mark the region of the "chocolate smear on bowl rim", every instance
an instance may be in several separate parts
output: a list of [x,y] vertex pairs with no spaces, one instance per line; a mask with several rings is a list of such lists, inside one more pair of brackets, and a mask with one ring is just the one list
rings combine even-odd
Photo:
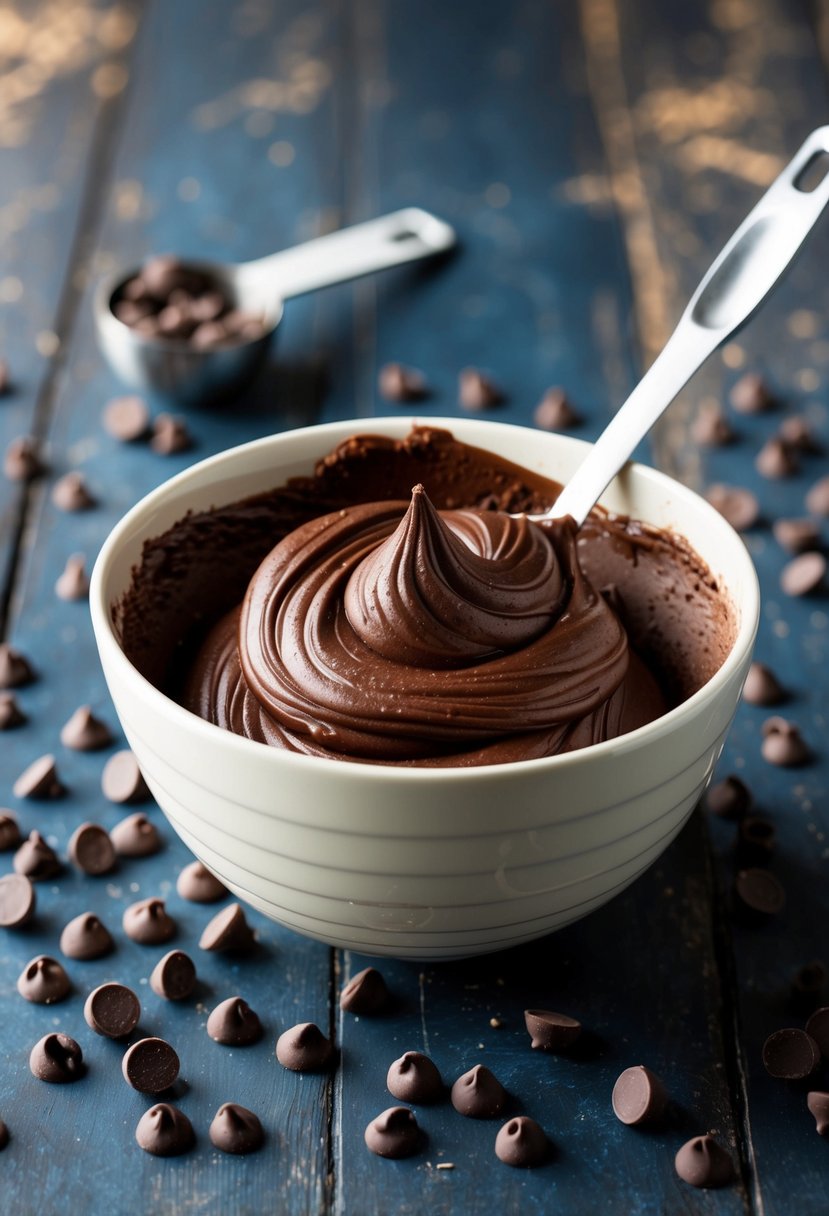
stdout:
[[612,1093],[611,1102],[614,1113],[619,1121],[629,1126],[659,1123],[664,1116],[668,1101],[668,1095],[661,1078],[644,1065],[628,1067],[617,1078]]
[[429,388],[425,377],[419,369],[393,362],[382,365],[378,377],[378,392],[386,401],[402,404],[424,400],[429,394]]
[[64,999],[71,990],[71,983],[68,974],[59,961],[47,955],[39,955],[29,961],[19,975],[16,986],[19,994],[28,1001],[35,1004],[51,1005]]
[[59,874],[63,867],[57,854],[37,830],[33,830],[18,848],[14,855],[13,866],[16,874],[24,876],[34,882],[45,881]]
[[17,818],[11,810],[3,808],[0,812],[0,852],[5,852],[17,848],[22,839]]
[[821,1091],[812,1091],[807,1094],[807,1108],[815,1120],[817,1133],[824,1137],[829,1135],[829,1093]]
[[780,576],[780,585],[785,594],[794,597],[806,596],[825,589],[825,581],[827,569],[827,560],[824,554],[818,551],[806,551],[795,557],[784,566]]
[[32,1047],[29,1058],[29,1066],[33,1076],[42,1081],[55,1084],[62,1084],[74,1082],[82,1078],[86,1071],[81,1048],[74,1039],[64,1033],[49,1033],[42,1038]]
[[386,1109],[369,1122],[364,1133],[364,1140],[369,1150],[378,1156],[394,1159],[404,1158],[413,1155],[420,1148],[422,1137],[414,1113],[406,1107],[397,1106]]
[[783,549],[792,554],[797,554],[819,548],[821,541],[820,531],[816,522],[810,518],[779,518],[772,523],[772,532],[777,542]]
[[255,943],[254,933],[248,923],[243,909],[239,903],[232,903],[217,913],[204,928],[199,941],[200,948],[209,951],[232,951],[245,952],[251,949]]
[[84,1005],[84,1017],[89,1027],[99,1035],[112,1039],[126,1038],[137,1026],[141,1013],[141,1006],[137,996],[133,990],[121,983],[109,982],[96,987],[88,996]]
[[737,412],[745,414],[756,414],[765,412],[773,408],[776,403],[773,395],[762,376],[756,373],[744,373],[733,386],[729,394],[729,402]]
[[445,1095],[445,1087],[438,1068],[428,1056],[416,1051],[408,1051],[392,1063],[388,1070],[386,1081],[387,1088],[392,1095],[400,1101],[417,1105],[435,1103]]
[[157,897],[150,897],[135,902],[127,907],[123,913],[122,924],[125,933],[131,940],[144,945],[155,945],[167,942],[175,935],[177,928],[176,923],[166,910],[165,901]]
[[23,874],[15,873],[0,876],[0,927],[9,928],[21,928],[31,921],[35,913],[37,898],[31,879]]
[[176,1001],[185,999],[191,995],[195,987],[197,978],[195,965],[189,955],[180,950],[172,950],[163,956],[155,966],[149,978],[150,988],[159,996],[165,999]]
[[199,903],[213,903],[227,896],[228,892],[223,883],[199,860],[194,860],[182,869],[176,880],[176,889],[179,896],[188,901]]
[[98,876],[110,873],[117,867],[117,854],[109,833],[100,825],[87,822],[75,829],[68,843],[68,852],[70,860],[80,871],[89,876]]
[[766,761],[777,766],[796,767],[809,762],[812,758],[812,753],[800,734],[800,730],[796,723],[779,716],[774,716],[764,721],[761,728],[762,737],[761,754]]
[[462,408],[472,411],[486,410],[502,403],[505,399],[503,392],[493,379],[487,374],[475,367],[468,367],[459,372],[458,387],[458,403]]
[[82,704],[71,716],[60,731],[60,741],[67,748],[83,752],[104,749],[112,743],[113,737],[109,727],[92,712],[91,706]]
[[806,1024],[805,1030],[817,1044],[823,1057],[829,1061],[829,1006],[823,1006],[812,1013]]
[[50,800],[60,798],[65,793],[65,789],[59,777],[54,756],[50,754],[46,754],[31,762],[15,781],[13,791],[16,797],[37,800]]
[[168,1103],[157,1103],[144,1113],[138,1123],[135,1135],[136,1140],[140,1148],[154,1156],[165,1157],[178,1156],[192,1149],[195,1144],[195,1135],[189,1118],[178,1108]]
[[151,799],[151,794],[142,775],[136,758],[131,750],[124,749],[117,752],[107,760],[102,773],[101,784],[104,795],[109,801],[119,804],[138,804]]
[[757,497],[748,488],[727,485],[723,483],[715,483],[708,487],[705,496],[707,500],[726,520],[738,532],[746,531],[752,528],[758,523],[760,516],[760,507]]
[[245,1154],[259,1150],[264,1142],[264,1133],[261,1122],[256,1114],[247,1108],[236,1103],[227,1102],[220,1106],[210,1125],[209,1137],[214,1147],[225,1153],[238,1154]]
[[3,466],[4,473],[8,480],[19,482],[29,482],[46,472],[46,465],[41,456],[40,446],[37,440],[30,436],[21,436],[12,441],[6,449]]
[[774,480],[783,479],[795,475],[799,470],[799,463],[792,447],[779,437],[769,438],[758,453],[755,462],[755,467],[761,476]]
[[3,641],[0,645],[0,689],[7,690],[27,685],[36,679],[35,671],[27,657],[22,652]]
[[259,1041],[263,1033],[263,1027],[257,1014],[240,996],[233,996],[223,1001],[212,1010],[207,1019],[207,1034],[215,1041],[223,1045],[246,1046]]
[[774,1032],[765,1039],[762,1050],[762,1062],[767,1073],[774,1078],[789,1081],[805,1081],[815,1074],[821,1060],[821,1051],[817,1042],[807,1031],[797,1028],[784,1028]]
[[13,729],[26,723],[28,719],[25,713],[21,710],[15,697],[11,692],[0,692],[0,731]]
[[787,693],[770,667],[763,663],[756,661],[750,665],[742,693],[743,698],[747,703],[758,706],[769,707],[779,704],[786,699]]
[[550,1155],[551,1146],[547,1136],[542,1127],[532,1118],[521,1115],[510,1119],[500,1128],[495,1141],[495,1153],[499,1160],[508,1165],[519,1168],[528,1168],[542,1164]]
[[824,476],[815,483],[807,493],[805,500],[806,509],[812,514],[821,517],[829,517],[829,476]]
[[715,1188],[727,1185],[734,1180],[734,1166],[730,1155],[712,1135],[701,1135],[688,1140],[677,1152],[675,1158],[675,1170],[680,1179],[695,1187],[702,1188]]
[[115,942],[105,925],[94,913],[86,912],[75,917],[66,924],[60,936],[60,949],[65,956],[78,960],[90,960],[102,957],[110,953],[115,948]]
[[177,1053],[169,1043],[159,1037],[147,1037],[137,1041],[128,1048],[122,1059],[122,1074],[126,1082],[133,1088],[143,1093],[155,1094],[163,1092],[171,1087],[179,1076],[180,1062]]
[[291,1071],[306,1072],[326,1071],[335,1063],[335,1051],[331,1042],[314,1023],[307,1022],[298,1024],[283,1032],[279,1037],[276,1044],[275,1052],[278,1062]]
[[581,425],[583,421],[582,416],[576,411],[563,388],[559,387],[550,387],[544,394],[534,410],[533,415],[533,425],[539,429],[547,431],[559,431],[575,428]]
[[112,399],[104,408],[102,419],[104,429],[115,439],[125,443],[136,442],[146,437],[150,424],[150,415],[148,407],[142,398],[136,395],[128,395]]
[[505,1089],[490,1070],[486,1066],[478,1064],[459,1077],[454,1083],[451,1089],[451,1099],[453,1107],[461,1114],[468,1117],[485,1119],[494,1117],[501,1112],[507,1098]]
[[54,483],[51,493],[51,501],[58,509],[68,513],[74,513],[90,509],[98,505],[95,498],[89,489],[84,475],[78,471],[70,471],[65,474]]
[[116,853],[123,857],[144,857],[156,854],[163,848],[163,842],[154,824],[140,811],[126,817],[113,827],[109,834]]
[[786,897],[784,889],[774,875],[763,869],[754,867],[738,871],[734,883],[735,910],[746,919],[748,923],[761,923],[781,913],[785,907]]
[[554,1011],[537,1009],[528,1009],[523,1012],[527,1031],[531,1038],[531,1045],[533,1049],[555,1052],[567,1051],[578,1041],[582,1032],[582,1025],[577,1019]]
[[748,812],[753,803],[753,797],[750,790],[738,776],[730,774],[709,788],[706,794],[706,806],[709,812],[723,819],[738,820]]
[[391,997],[384,978],[380,971],[373,967],[367,967],[351,977],[341,990],[339,1001],[341,1010],[357,1015],[370,1016],[383,1013],[389,1008]]

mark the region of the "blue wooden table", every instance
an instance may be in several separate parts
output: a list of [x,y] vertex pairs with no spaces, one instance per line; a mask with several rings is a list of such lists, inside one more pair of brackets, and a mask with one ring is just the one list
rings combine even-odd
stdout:
[[[388,0],[246,0],[242,3],[14,0],[0,15],[0,354],[10,362],[15,391],[0,401],[0,448],[26,433],[42,441],[50,472],[29,486],[0,478],[0,609],[5,636],[35,660],[41,677],[18,695],[29,722],[0,736],[1,801],[64,853],[70,832],[85,819],[111,826],[122,816],[100,793],[101,756],[63,749],[58,730],[79,704],[90,703],[115,729],[84,603],[60,602],[53,585],[70,552],[93,557],[111,526],[136,499],[190,462],[233,444],[300,424],[386,412],[375,391],[378,366],[395,359],[423,368],[435,392],[420,413],[456,413],[458,369],[485,366],[507,391],[497,417],[527,426],[545,388],[563,384],[586,419],[579,434],[595,436],[663,341],[711,256],[826,109],[827,7],[786,0],[718,0],[678,6],[654,0],[585,0],[396,4]],[[740,773],[778,833],[772,867],[789,892],[785,915],[762,931],[735,926],[729,913],[735,827],[697,814],[657,865],[607,908],[535,946],[455,965],[381,964],[397,1000],[393,1014],[372,1021],[338,1013],[338,988],[368,961],[300,938],[252,914],[260,945],[247,961],[204,954],[196,944],[211,911],[178,898],[173,881],[189,856],[156,810],[165,850],[96,881],[66,870],[38,888],[38,915],[28,929],[0,932],[0,1113],[12,1135],[0,1158],[2,1213],[487,1213],[816,1215],[829,1210],[829,1154],[798,1091],[766,1076],[759,1053],[769,1031],[803,1022],[789,1002],[792,972],[829,952],[829,761],[826,754],[829,617],[825,598],[788,599],[777,584],[785,558],[767,526],[778,515],[802,516],[805,490],[826,471],[826,456],[804,456],[800,474],[776,483],[758,476],[753,458],[787,412],[804,413],[829,449],[828,222],[789,279],[746,333],[710,362],[664,419],[643,456],[697,487],[719,480],[753,487],[764,519],[747,537],[765,591],[758,655],[779,673],[815,760],[800,770],[774,769],[759,756],[763,709],[741,706],[719,771]],[[169,458],[114,442],[100,426],[101,407],[120,388],[95,349],[90,298],[100,274],[156,251],[242,260],[409,203],[428,207],[457,226],[463,248],[445,266],[402,269],[290,303],[272,366],[234,410],[190,413],[195,449]],[[363,1148],[364,1125],[390,1102],[384,1083],[388,1063],[407,1049],[427,1050],[448,1080],[482,1061],[509,1089],[512,1111],[535,1115],[555,1142],[555,1157],[538,1171],[512,1171],[493,1157],[494,1125],[461,1119],[447,1103],[421,1112],[427,1147],[407,1162],[380,1161]],[[177,1160],[155,1160],[136,1148],[133,1129],[148,1102],[120,1080],[120,1047],[89,1032],[81,1012],[87,991],[108,978],[131,984],[142,996],[141,1030],[170,1039],[183,1060],[176,1098],[196,1126],[197,1150]],[[68,963],[74,992],[54,1007],[28,1006],[14,989],[22,965],[37,953],[55,953],[61,925],[83,910],[94,910],[117,935],[117,952],[95,963]],[[176,944],[195,955],[202,986],[181,1006],[156,999],[146,981],[159,952],[127,941],[119,927],[127,903],[160,894],[179,924]],[[689,436],[701,404],[722,401],[744,370],[761,371],[780,400],[774,413],[735,419],[737,443],[705,452]],[[643,1062],[663,1076],[674,1102],[665,1126],[645,1133],[623,1127],[610,1114],[610,1090],[621,1069]],[[674,1176],[673,1153],[687,1137],[712,1130],[735,1156],[737,1181],[722,1191],[694,1191]],[[342,1064],[332,1077],[287,1074],[273,1057],[276,1034],[307,1019],[334,1035]],[[536,1005],[581,1016],[592,1047],[579,1058],[539,1058],[528,1050],[522,1011]],[[75,1035],[89,1059],[89,1075],[77,1086],[45,1086],[28,1072],[29,1047],[53,1028]],[[258,1111],[268,1136],[262,1153],[238,1160],[213,1151],[206,1131],[216,1107],[230,1099]],[[227,1049],[207,1039],[207,1012],[237,992],[261,1014],[267,1033],[256,1047]],[[26,763],[53,751],[69,794],[53,804],[14,799],[11,786]],[[100,503],[94,511],[65,517],[50,502],[52,482],[67,469],[82,469]]]

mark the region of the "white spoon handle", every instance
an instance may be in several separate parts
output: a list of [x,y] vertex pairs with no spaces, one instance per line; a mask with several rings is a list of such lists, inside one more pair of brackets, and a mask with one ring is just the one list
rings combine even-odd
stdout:
[[709,355],[747,321],[777,283],[829,201],[829,172],[810,190],[804,171],[823,154],[829,166],[829,125],[813,132],[732,236],[701,281],[664,348],[602,434],[559,497],[550,513],[554,518],[570,514],[580,526],[597,500],[639,443],[697,369]]

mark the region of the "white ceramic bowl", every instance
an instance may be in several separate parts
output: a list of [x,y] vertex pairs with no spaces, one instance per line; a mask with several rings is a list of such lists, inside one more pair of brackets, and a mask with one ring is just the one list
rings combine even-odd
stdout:
[[[422,959],[450,958],[481,953],[534,939],[585,915],[620,892],[657,858],[681,828],[706,787],[726,736],[748,667],[759,616],[759,591],[754,567],[740,538],[713,508],[684,486],[644,466],[629,466],[602,499],[605,505],[685,535],[727,590],[739,618],[736,640],[723,666],[701,690],[664,717],[623,737],[559,757],[471,769],[412,769],[323,760],[277,750],[228,733],[181,708],[144,679],[125,657],[111,623],[111,606],[125,591],[145,540],[157,536],[188,512],[239,500],[312,470],[315,460],[355,431],[405,436],[411,417],[351,421],[287,432],[227,451],[192,467],[147,496],[114,528],[95,564],[90,599],[97,642],[113,701],[148,784],[172,825],[196,855],[240,898],[300,933],[368,953]],[[480,419],[428,419],[453,431],[459,439],[565,482],[585,456],[585,442]]]

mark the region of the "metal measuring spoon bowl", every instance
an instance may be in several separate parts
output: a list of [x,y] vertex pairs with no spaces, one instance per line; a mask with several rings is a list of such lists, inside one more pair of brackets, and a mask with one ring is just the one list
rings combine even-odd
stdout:
[[177,267],[206,291],[219,293],[227,311],[241,313],[246,321],[237,331],[204,345],[188,337],[144,331],[115,314],[126,299],[130,284],[141,279],[142,267],[116,273],[100,282],[93,301],[99,344],[112,369],[125,383],[142,392],[153,392],[180,406],[203,404],[242,389],[259,370],[283,314],[283,302],[293,296],[452,249],[456,240],[452,227],[420,208],[408,208],[341,230],[258,260],[237,264],[182,260]]

